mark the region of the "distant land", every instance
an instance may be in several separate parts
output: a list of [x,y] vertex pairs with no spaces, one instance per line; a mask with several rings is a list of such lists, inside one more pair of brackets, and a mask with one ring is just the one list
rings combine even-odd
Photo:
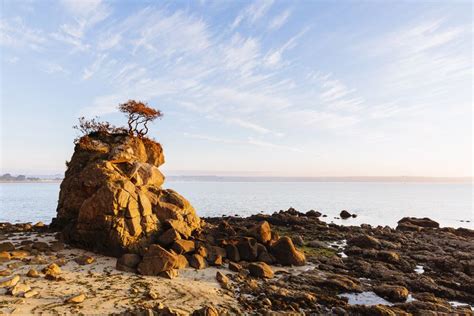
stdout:
[[58,181],[62,180],[62,177],[58,176],[34,176],[18,175],[14,176],[9,173],[6,173],[0,176],[0,182],[43,182]]
[[[178,181],[184,181],[195,182],[199,181],[208,182],[373,182],[424,183],[473,183],[473,177],[434,177],[412,176],[371,176],[363,177],[359,176],[323,177],[287,177],[265,176],[228,176],[206,175],[173,175],[171,176],[166,176],[166,180],[171,182]],[[15,176],[7,173],[0,176],[0,182],[53,182],[63,180],[63,175],[58,174],[52,175],[37,175],[33,176],[17,175]]]

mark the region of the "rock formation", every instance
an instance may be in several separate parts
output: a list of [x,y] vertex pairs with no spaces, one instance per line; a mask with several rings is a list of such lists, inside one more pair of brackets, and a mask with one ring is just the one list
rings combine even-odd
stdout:
[[61,186],[57,211],[57,217],[53,220],[52,227],[62,232],[66,242],[107,254],[118,256],[123,253],[143,253],[144,249],[155,240],[161,231],[172,228],[186,239],[196,230],[200,228],[201,222],[194,209],[186,199],[173,190],[161,188],[165,178],[158,168],[164,163],[163,151],[160,144],[146,138],[141,138],[124,134],[94,133],[79,138]]

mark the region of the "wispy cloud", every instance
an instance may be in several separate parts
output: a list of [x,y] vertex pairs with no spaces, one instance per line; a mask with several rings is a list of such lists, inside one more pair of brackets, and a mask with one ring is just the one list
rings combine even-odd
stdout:
[[0,45],[7,47],[18,48],[16,49],[28,48],[33,50],[38,51],[43,49],[47,42],[47,38],[42,30],[35,29],[27,26],[24,22],[20,17],[9,19],[0,19]]
[[278,15],[276,16],[270,21],[268,28],[273,31],[276,30],[277,30],[283,26],[288,20],[291,14],[291,10],[288,9],[283,11]]
[[274,0],[259,0],[261,1],[256,1],[244,9],[238,15],[234,20],[231,26],[232,30],[233,29],[237,28],[241,23],[246,22],[251,25],[255,23],[264,16],[273,4]]
[[62,41],[73,46],[75,50],[83,51],[89,49],[90,45],[84,42],[84,37],[85,33],[99,23],[107,18],[111,14],[111,10],[109,6],[101,0],[62,0],[61,3],[67,13],[69,13],[73,20],[72,22],[61,25],[60,30],[51,35],[57,40]]
[[259,147],[268,148],[285,151],[290,151],[294,152],[303,153],[304,151],[298,148],[289,146],[282,145],[260,140],[249,137],[247,140],[243,140],[229,139],[211,136],[198,134],[188,133],[183,133],[184,136],[190,138],[208,141],[227,144],[234,144],[249,145]]

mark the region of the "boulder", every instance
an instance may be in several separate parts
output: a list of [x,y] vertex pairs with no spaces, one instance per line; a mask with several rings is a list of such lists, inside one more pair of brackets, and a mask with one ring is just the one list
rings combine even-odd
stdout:
[[194,241],[190,240],[187,240],[181,239],[175,241],[172,246],[172,250],[179,254],[183,254],[193,252],[195,249],[195,245]]
[[176,241],[181,239],[180,235],[174,228],[170,228],[167,230],[158,237],[158,241],[161,245],[166,246],[168,246],[172,244]]
[[263,262],[255,262],[257,263],[253,263],[249,264],[248,268],[251,276],[253,276],[259,278],[273,278],[274,274],[270,266]]
[[203,269],[207,267],[206,260],[201,256],[197,254],[192,254],[194,255],[190,256],[188,261],[190,266],[196,269]]
[[238,262],[240,261],[240,256],[239,251],[236,245],[231,244],[227,244],[225,250],[226,248],[226,254],[227,258],[231,261]]
[[346,210],[342,210],[340,213],[340,218],[345,219],[350,218],[352,215]]
[[266,221],[262,221],[264,222],[260,222],[254,226],[250,229],[249,230],[249,235],[257,239],[258,242],[262,243],[266,243],[271,240],[271,229],[269,223]]
[[156,244],[152,244],[144,255],[143,259],[138,266],[138,272],[144,275],[158,275],[159,273],[177,268],[179,263],[178,255],[168,251],[160,246]]
[[258,256],[258,251],[257,240],[253,238],[249,237],[244,237],[237,243],[237,247],[239,255],[241,260],[249,261],[253,261],[257,260]]
[[400,225],[408,225],[421,227],[426,228],[439,228],[439,223],[436,222],[428,218],[421,218],[409,217],[405,217],[398,221],[399,226]]
[[356,246],[360,248],[371,249],[379,249],[381,245],[381,243],[377,238],[367,235],[364,234],[350,239],[346,242],[350,246]]
[[322,214],[319,211],[311,210],[305,213],[307,214],[304,214],[308,217],[317,217],[315,218],[321,217]]
[[162,245],[167,246],[181,237],[187,238],[202,225],[194,209],[186,199],[173,190],[161,188],[164,178],[158,168],[165,162],[161,145],[153,141],[124,134],[95,133],[83,137],[77,142],[64,179],[61,184],[56,217],[50,228],[61,231],[66,242],[109,255],[119,256],[125,253],[142,253],[152,242],[163,228],[173,228],[175,231],[165,231],[166,235],[158,240]]
[[4,243],[0,243],[0,252],[7,252],[15,250],[15,247],[13,243],[9,242],[2,242]]
[[230,261],[232,262],[229,262],[228,266],[229,270],[233,271],[234,272],[240,272],[242,270],[242,266],[240,264]]
[[126,253],[128,254],[124,254],[117,260],[116,265],[116,269],[122,271],[131,272],[135,272],[138,266],[142,259],[139,255],[130,253]]
[[374,288],[374,292],[378,295],[390,301],[391,302],[405,302],[408,297],[409,293],[408,289],[402,286],[388,285],[382,285]]
[[293,265],[300,266],[306,264],[306,259],[304,253],[297,250],[294,245],[290,237],[284,236],[286,237],[282,237],[271,246],[270,251],[274,256],[277,262],[284,265]]

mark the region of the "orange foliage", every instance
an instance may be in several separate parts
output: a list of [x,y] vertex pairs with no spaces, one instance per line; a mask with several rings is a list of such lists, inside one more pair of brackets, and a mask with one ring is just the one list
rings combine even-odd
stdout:
[[152,121],[163,116],[163,113],[159,110],[149,107],[146,103],[138,101],[130,100],[127,102],[119,105],[119,110],[127,115],[128,119],[129,134],[135,134],[140,137],[146,135],[148,131],[148,127],[147,124]]

